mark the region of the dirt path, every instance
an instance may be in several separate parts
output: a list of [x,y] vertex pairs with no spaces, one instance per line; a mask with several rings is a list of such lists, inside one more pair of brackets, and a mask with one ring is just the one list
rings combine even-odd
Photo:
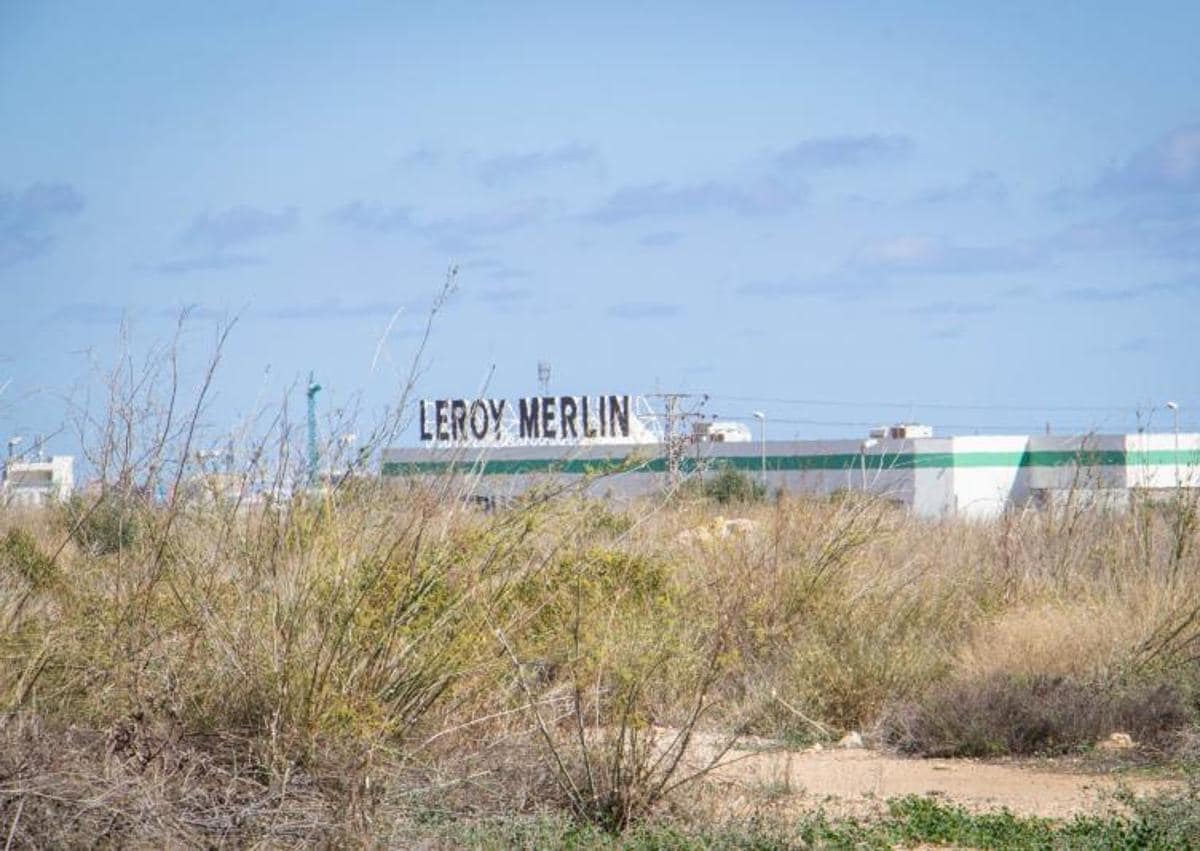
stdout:
[[1044,767],[960,759],[950,760],[907,759],[880,752],[859,749],[754,752],[733,751],[712,779],[724,782],[747,797],[762,797],[781,803],[805,807],[821,805],[834,812],[857,810],[893,797],[908,795],[932,795],[978,810],[1006,807],[1017,814],[1057,817],[1093,812],[1113,804],[1109,796],[1122,785],[1140,795],[1170,789],[1173,781],[1054,770],[1052,762]]

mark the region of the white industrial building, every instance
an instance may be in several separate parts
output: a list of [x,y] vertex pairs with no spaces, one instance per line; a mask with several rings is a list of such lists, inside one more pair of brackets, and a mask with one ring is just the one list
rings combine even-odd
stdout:
[[[1200,487],[1200,434],[1097,434],[1081,436],[991,436],[935,437],[928,427],[905,425],[872,431],[868,438],[853,440],[775,441],[708,439],[702,434],[686,442],[676,465],[681,475],[706,475],[727,467],[761,478],[769,490],[827,495],[842,490],[864,490],[909,507],[918,515],[929,517],[959,516],[994,517],[1010,507],[1051,504],[1073,493],[1119,505],[1133,493]],[[493,446],[441,444],[423,448],[385,450],[382,471],[385,476],[460,474],[470,494],[485,500],[513,496],[543,481],[595,477],[587,486],[592,494],[623,498],[660,491],[667,483],[668,461],[664,442],[619,445],[509,445]]]
[[4,464],[3,477],[0,481],[0,505],[13,508],[31,508],[42,507],[68,499],[74,491],[74,458],[70,456],[54,456],[44,457],[40,452],[32,459],[10,459]]

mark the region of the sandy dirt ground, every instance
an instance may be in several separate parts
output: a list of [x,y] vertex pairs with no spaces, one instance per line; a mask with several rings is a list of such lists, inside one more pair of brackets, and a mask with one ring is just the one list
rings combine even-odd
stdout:
[[744,804],[753,799],[768,800],[775,806],[808,808],[822,806],[832,814],[876,809],[883,800],[904,795],[931,795],[978,811],[1005,807],[1017,814],[1064,818],[1081,813],[1096,813],[1115,806],[1111,795],[1122,786],[1140,796],[1170,789],[1173,781],[1132,776],[1090,773],[1072,765],[1053,763],[1005,763],[962,759],[944,760],[909,759],[877,751],[828,749],[799,751],[733,751],[710,780],[724,787]]

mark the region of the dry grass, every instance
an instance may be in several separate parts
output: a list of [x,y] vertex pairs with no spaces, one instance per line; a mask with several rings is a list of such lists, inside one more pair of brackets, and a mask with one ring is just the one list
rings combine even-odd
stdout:
[[[870,498],[783,499],[731,508],[700,498],[622,506],[585,501],[577,485],[549,487],[494,515],[467,508],[462,477],[389,484],[352,474],[314,493],[291,487],[305,477],[283,417],[273,421],[234,476],[217,477],[193,459],[211,367],[190,410],[146,394],[158,375],[123,368],[90,438],[103,487],[59,511],[0,515],[0,822],[13,840],[33,844],[369,844],[387,840],[398,822],[443,814],[565,809],[575,818],[618,830],[659,808],[690,778],[680,758],[695,731],[727,744],[745,732],[785,741],[831,737],[849,729],[872,730],[916,753],[1058,751],[1085,746],[1117,724],[1155,743],[1190,742],[1200,685],[1200,569],[1192,502],[1140,506],[1121,514],[1071,504],[991,522],[925,522]],[[755,523],[750,534],[715,540],[680,535],[734,510]],[[393,422],[375,432],[375,446],[396,434]]]
[[878,727],[884,737],[916,753],[1056,752],[1081,747],[1119,727],[1163,747],[1191,725],[1196,698],[1196,565],[1172,566],[1168,517],[1111,514],[1088,521],[1065,543],[1052,517],[1035,513],[996,524],[923,522],[876,502],[792,500],[743,507],[756,531],[724,540],[680,544],[679,532],[709,523],[719,508],[705,501],[619,510],[559,492],[490,516],[461,507],[447,481],[399,488],[367,485],[320,499],[231,511],[205,500],[169,508],[143,502],[116,508],[120,529],[79,534],[77,511],[6,517],[0,549],[1,685],[5,709],[0,818],[21,836],[69,843],[97,831],[116,840],[366,842],[416,810],[490,811],[557,806],[615,829],[641,817],[680,781],[673,756],[688,743],[663,729],[805,740]]

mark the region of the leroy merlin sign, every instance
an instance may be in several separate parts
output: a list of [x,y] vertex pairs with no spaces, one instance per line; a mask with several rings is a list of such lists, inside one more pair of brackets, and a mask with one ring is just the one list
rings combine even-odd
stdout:
[[567,440],[583,440],[603,438],[630,438],[632,395],[602,395],[597,396],[534,396],[514,400],[490,398],[422,400],[419,406],[420,437],[422,441],[452,442],[459,441],[499,441],[505,438]]

